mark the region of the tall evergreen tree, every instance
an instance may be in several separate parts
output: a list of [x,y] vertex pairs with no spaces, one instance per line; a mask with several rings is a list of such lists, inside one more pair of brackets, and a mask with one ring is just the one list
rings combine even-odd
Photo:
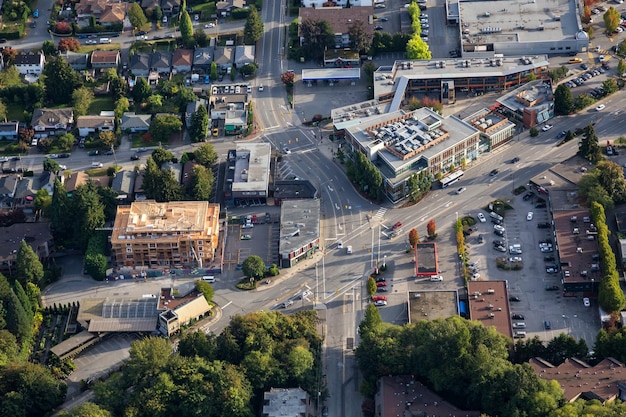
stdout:
[[27,314],[12,288],[4,275],[0,274],[0,299],[5,309],[5,313],[6,329],[8,330],[15,336],[19,343],[21,343],[30,337],[32,330],[32,316]]
[[189,134],[191,138],[192,142],[198,142],[205,141],[207,137],[208,131],[208,123],[209,125],[208,113],[205,106],[203,104],[193,115],[191,120],[191,124],[189,128]]
[[93,182],[89,181],[86,185],[79,186],[75,196],[77,204],[76,212],[80,217],[75,220],[75,239],[80,248],[86,248],[87,243],[96,228],[104,226],[105,220],[105,208],[100,199],[96,186]]
[[61,104],[70,105],[73,92],[82,84],[78,74],[62,57],[53,57],[47,61],[43,71],[45,77],[44,81],[47,99],[54,104]]
[[16,269],[15,274],[20,282],[25,285],[29,282],[38,284],[44,275],[44,269],[38,257],[33,250],[30,245],[27,244],[25,240],[22,240],[16,256]]
[[253,45],[262,37],[264,29],[263,23],[255,7],[250,5],[250,10],[244,29],[244,43],[249,45]]
[[14,291],[23,308],[24,308],[25,313],[31,317],[31,320],[34,315],[32,306],[28,296],[19,281],[15,281],[14,286]]
[[52,203],[50,209],[50,214],[53,236],[57,244],[63,244],[72,239],[73,236],[72,231],[73,230],[72,226],[74,219],[68,214],[71,213],[70,207],[70,203],[67,196],[67,192],[64,185],[57,179],[54,184],[54,192],[52,198]]
[[192,21],[186,9],[183,9],[180,15],[180,22],[179,20],[180,31],[183,43],[187,47],[193,47],[195,44],[195,40],[193,36],[193,28]]

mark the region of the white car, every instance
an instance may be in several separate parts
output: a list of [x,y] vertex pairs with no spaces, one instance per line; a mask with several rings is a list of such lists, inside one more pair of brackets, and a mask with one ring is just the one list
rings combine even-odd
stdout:
[[439,275],[434,276],[430,277],[430,281],[435,282],[441,282],[443,281],[443,277]]
[[53,159],[57,159],[58,158],[58,154],[49,154],[48,156],[47,154],[47,158]]
[[486,221],[486,219],[483,213],[481,212],[480,211],[477,215],[478,218],[481,223],[485,223]]
[[583,297],[583,303],[585,307],[590,307],[590,302],[589,298],[585,297],[584,299]]
[[283,149],[283,153],[286,154],[291,154],[291,150],[288,147],[284,147]]
[[343,249],[343,243],[340,239],[337,243],[337,248],[339,249]]
[[381,300],[375,301],[375,306],[385,306],[387,305],[387,301]]
[[542,131],[545,132],[553,128],[553,125],[549,124],[547,124],[542,127]]
[[606,106],[603,104],[598,105],[595,109],[597,112],[598,110],[598,112],[603,110]]
[[215,26],[215,24],[213,23],[207,23],[209,24],[205,24],[204,28],[208,29],[210,28],[214,28]]
[[258,91],[262,92],[263,90],[264,92],[264,88],[263,85],[259,85],[258,87]]
[[466,188],[464,187],[462,187],[458,189],[457,188],[456,193],[457,195],[462,193],[462,192],[466,191]]
[[529,213],[528,211],[527,218],[526,216],[527,221],[531,221],[533,218],[534,213],[531,210]]
[[472,280],[475,281],[479,279],[480,279],[481,275],[478,273],[474,273],[472,276]]
[[494,226],[494,230],[499,230],[497,231],[505,232],[505,228],[503,226],[495,224]]
[[599,57],[599,61],[602,62],[604,62],[605,58],[605,57],[604,55],[600,55]]
[[92,39],[89,39],[84,43],[88,45],[93,45],[97,44],[97,41]]

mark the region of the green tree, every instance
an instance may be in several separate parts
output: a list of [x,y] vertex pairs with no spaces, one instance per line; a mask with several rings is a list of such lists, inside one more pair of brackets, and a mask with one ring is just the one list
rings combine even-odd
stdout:
[[366,29],[366,24],[361,20],[355,20],[349,28],[348,32],[351,43],[354,50],[360,53],[364,53],[368,52],[371,47],[372,43],[372,36],[370,32]]
[[593,125],[587,125],[583,130],[583,137],[579,145],[578,155],[588,160],[593,163],[597,163],[601,158],[601,154],[597,135],[596,134]]
[[213,298],[214,294],[214,290],[211,284],[202,280],[196,280],[195,282],[195,286],[196,290],[202,294],[204,294],[203,295],[207,302],[211,302]]
[[619,76],[623,76],[624,73],[626,73],[626,64],[625,64],[623,59],[620,58],[617,65],[617,72]]
[[90,235],[91,237],[97,228],[104,226],[105,220],[104,206],[101,201],[96,186],[91,180],[86,185],[80,185],[77,189],[73,197],[76,203],[75,209],[76,211],[73,219],[74,229],[74,235],[76,244],[82,249],[86,248]]
[[621,18],[620,13],[618,10],[611,6],[603,15],[603,19],[605,23],[606,32],[609,34],[613,34],[616,30],[620,23]]
[[55,173],[59,171],[60,171],[60,165],[53,159],[49,158],[45,158],[43,162],[43,170],[47,172],[51,172]]
[[571,113],[574,109],[574,99],[572,93],[570,89],[567,85],[563,84],[559,84],[555,91],[554,98],[555,112],[560,115],[566,115]]
[[215,357],[216,342],[214,335],[208,335],[201,331],[195,331],[193,332],[185,332],[180,339],[178,347],[178,351],[181,356],[191,357],[196,356],[207,358],[211,358]]
[[609,95],[614,93],[618,91],[618,87],[616,82],[614,78],[610,78],[604,81],[603,80],[602,86],[604,91],[604,95]]
[[163,106],[163,97],[158,94],[154,94],[149,96],[146,100],[146,108],[147,112],[154,114],[160,112]]
[[172,345],[168,340],[158,337],[148,337],[131,343],[130,357],[126,364],[124,375],[125,379],[132,384],[134,384],[157,377],[165,368],[169,358],[172,353]]
[[132,91],[133,97],[136,103],[143,103],[152,93],[150,86],[147,81],[144,77],[139,77]]
[[251,77],[255,77],[258,69],[258,65],[255,63],[247,63],[240,69],[241,75],[245,78]]
[[370,297],[374,296],[377,290],[377,287],[375,279],[371,276],[370,276],[367,281],[367,290]]
[[49,216],[50,212],[49,212],[52,202],[52,196],[50,196],[45,188],[42,188],[37,191],[34,201],[35,208],[41,215],[45,217]]
[[156,164],[160,169],[164,163],[173,161],[175,155],[171,151],[161,148],[155,148],[151,154],[151,158]]
[[56,146],[60,149],[68,151],[70,151],[74,145],[76,140],[75,139],[74,135],[70,133],[66,133],[58,137],[55,141]]
[[115,108],[114,110],[116,119],[119,121],[122,118],[123,114],[129,110],[130,106],[129,100],[125,97],[120,97],[115,103]]
[[202,48],[209,46],[210,43],[210,39],[208,35],[200,28],[199,28],[195,31],[194,36],[194,41],[197,47]]
[[14,292],[21,305],[29,319],[32,320],[34,316],[34,310],[29,298],[26,293],[23,286],[21,285],[19,281],[15,281],[14,286]]
[[56,52],[56,47],[53,40],[47,40],[43,42],[42,47],[42,51],[46,57],[53,56]]
[[68,215],[71,211],[70,205],[67,196],[67,192],[63,184],[57,179],[54,185],[54,189],[52,197],[51,211],[50,215],[51,219],[52,233],[56,243],[59,244],[63,244],[73,237],[72,233],[74,220],[73,217]]
[[218,156],[213,145],[209,143],[205,143],[196,148],[194,152],[194,157],[195,161],[204,166],[208,168],[215,164],[218,158]]
[[312,353],[307,347],[303,346],[295,346],[289,353],[287,362],[291,373],[295,375],[296,378],[300,380],[309,372],[313,369],[314,362],[314,358]]
[[16,256],[15,275],[20,282],[24,285],[29,282],[31,282],[38,285],[43,277],[44,273],[43,266],[38,257],[33,250],[30,245],[27,244],[25,240],[22,240]]
[[432,58],[432,54],[428,46],[420,36],[415,36],[409,40],[407,44],[406,49],[407,58],[412,59],[427,60]]
[[0,403],[2,407],[3,415],[31,417],[41,416],[49,414],[54,408],[62,403],[67,391],[67,385],[62,381],[56,380],[48,368],[41,365],[25,361],[5,366],[2,370],[2,378],[0,378]]
[[150,125],[149,132],[154,140],[160,142],[167,143],[174,132],[180,132],[182,128],[182,122],[178,116],[171,114],[165,114],[163,115],[157,115],[152,121]]
[[72,92],[72,102],[75,116],[81,116],[87,114],[90,106],[94,99],[94,94],[89,88],[85,87],[81,87]]
[[216,62],[213,61],[211,64],[210,71],[210,79],[214,81],[218,79],[217,65]]
[[574,100],[574,109],[577,110],[581,110],[593,104],[595,101],[592,97],[585,93],[584,93],[577,95]]
[[246,23],[244,27],[244,43],[248,45],[254,45],[262,36],[264,32],[264,26],[260,16],[254,6],[250,6],[248,17]]
[[193,115],[191,119],[191,124],[189,127],[189,133],[190,137],[193,142],[201,142],[206,140],[208,133],[208,128],[209,122],[208,113],[205,106],[201,105],[198,109]]
[[18,357],[17,356],[18,350],[17,341],[14,335],[5,329],[0,329],[0,367],[3,367],[8,364],[18,362],[14,360]]
[[194,45],[193,28],[192,21],[189,14],[186,10],[182,10],[180,14],[180,19],[179,23],[180,31],[183,43],[187,47],[193,47]]
[[[6,328],[10,332],[16,337],[18,344],[26,342],[32,334],[32,313],[26,311],[21,303],[4,275],[0,274],[0,295],[1,305],[4,310],[3,316]],[[0,393],[7,392],[0,389]]]
[[303,19],[300,23],[300,34],[304,42],[301,49],[309,59],[322,59],[325,49],[334,47],[335,44],[333,31],[328,21],[322,20]]
[[595,169],[597,169],[599,175],[597,176],[599,184],[608,194],[615,203],[620,203],[626,199],[626,181],[624,180],[623,169],[620,165],[611,161],[599,161]]
[[148,21],[139,3],[132,3],[128,11],[128,17],[132,26],[136,29],[139,29],[145,26],[148,22]]
[[0,101],[0,120],[2,120],[6,121],[7,115],[7,108],[3,101],[1,99]]
[[51,58],[47,61],[43,71],[46,96],[51,103],[58,104],[67,104],[71,102],[73,92],[81,86],[81,82],[78,73],[70,67],[68,63],[61,57],[56,56]]
[[59,417],[112,417],[111,412],[103,408],[96,404],[90,402],[86,402],[79,405],[73,408],[69,411],[63,411],[59,413]]
[[161,7],[158,5],[156,5],[153,10],[152,16],[153,20],[157,22],[161,22],[162,21],[163,13]]
[[242,264],[242,270],[245,276],[254,278],[259,279],[263,277],[266,269],[265,264],[262,258],[256,255],[252,255],[246,258]]
[[105,280],[106,276],[106,271],[108,263],[105,255],[101,253],[89,253],[85,255],[84,264],[85,270],[90,276],[99,281]]
[[191,177],[189,194],[195,201],[208,201],[212,192],[214,179],[212,171],[204,166],[200,165],[195,165],[193,168]]

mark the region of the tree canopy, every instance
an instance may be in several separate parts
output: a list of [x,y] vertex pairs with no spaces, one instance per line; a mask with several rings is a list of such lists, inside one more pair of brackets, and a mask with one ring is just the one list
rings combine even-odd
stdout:
[[587,125],[583,130],[583,137],[579,144],[578,155],[588,160],[593,163],[597,163],[601,157],[601,153],[598,138],[595,132],[593,125]]
[[260,16],[254,6],[250,6],[249,12],[244,29],[244,43],[249,45],[253,45],[262,37],[264,30],[264,26]]
[[46,96],[49,101],[55,104],[70,104],[73,92],[82,85],[77,72],[69,66],[69,64],[61,57],[57,56],[51,58],[47,61],[43,71],[45,76],[44,81]]
[[203,104],[198,109],[192,116],[191,120],[191,124],[188,130],[190,138],[194,142],[201,142],[206,140],[208,133],[208,129],[209,121],[207,109]]
[[364,22],[360,20],[357,20],[350,26],[348,31],[350,40],[355,51],[357,51],[360,53],[364,53],[368,52],[371,47],[373,35],[372,35],[366,30],[366,26]]
[[566,115],[571,113],[574,109],[574,99],[572,93],[570,89],[565,83],[560,83],[557,87],[555,91],[554,99],[555,107],[555,112],[560,115]]
[[30,245],[27,244],[25,240],[22,240],[17,253],[15,272],[18,279],[24,286],[28,281],[38,285],[44,274],[43,266],[38,257],[33,250]]
[[182,122],[178,116],[171,114],[163,114],[161,115],[157,115],[152,121],[150,125],[149,131],[152,137],[155,141],[164,143],[168,142],[172,135],[173,134],[182,130]]
[[256,255],[252,255],[246,258],[242,264],[242,270],[245,276],[254,278],[259,279],[263,277],[265,273],[266,268],[265,263],[262,258]]
[[132,26],[136,29],[140,29],[148,23],[148,20],[145,15],[144,12],[139,3],[132,2],[128,12],[128,17]]

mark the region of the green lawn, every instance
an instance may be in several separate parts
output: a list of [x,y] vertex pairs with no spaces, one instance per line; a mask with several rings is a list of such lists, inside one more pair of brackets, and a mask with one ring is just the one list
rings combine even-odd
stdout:
[[6,116],[7,120],[11,120],[20,121],[30,122],[30,120],[24,120],[24,113],[25,109],[21,104],[17,104],[11,103],[12,104],[6,106],[7,112]]
[[89,107],[88,114],[99,115],[101,111],[114,111],[114,101],[112,97],[108,96],[104,96],[100,97],[96,97]]
[[193,8],[193,14],[197,14],[199,11],[201,14],[200,20],[203,21],[208,21],[212,15],[216,13],[216,9],[215,2],[209,2],[204,4],[194,5]]
[[120,50],[121,48],[121,44],[119,43],[111,43],[109,44],[87,45],[82,45],[77,52],[85,54],[93,52],[95,50]]

